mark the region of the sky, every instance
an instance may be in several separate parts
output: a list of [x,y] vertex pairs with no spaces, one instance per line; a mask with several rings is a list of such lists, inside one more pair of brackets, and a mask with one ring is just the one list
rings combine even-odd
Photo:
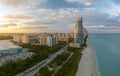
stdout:
[[73,27],[76,22],[76,18],[80,16],[83,17],[83,25],[86,29],[87,27],[88,32],[93,33],[120,33],[120,0],[0,0],[0,33],[30,33],[49,32],[73,32]]

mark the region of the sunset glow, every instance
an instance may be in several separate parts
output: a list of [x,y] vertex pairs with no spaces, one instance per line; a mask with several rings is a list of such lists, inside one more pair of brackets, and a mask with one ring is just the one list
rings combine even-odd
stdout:
[[[9,31],[10,32],[50,32],[58,32],[56,31],[63,32],[73,32],[73,28],[72,30],[75,20],[76,17],[77,19],[77,16],[83,16],[84,18],[84,25],[88,30],[88,31],[92,32],[96,31],[97,32],[111,32],[111,28],[112,30],[112,32],[120,32],[120,28],[119,26],[120,22],[119,13],[120,13],[119,8],[120,7],[118,4],[119,2],[118,2],[111,0],[108,3],[107,0],[103,1],[97,1],[93,2],[92,0],[84,0],[86,1],[80,0],[62,0],[58,1],[54,0],[27,0],[29,1],[23,0],[0,0],[0,29],[1,29],[0,33]],[[101,25],[104,26],[106,27],[101,27]]]

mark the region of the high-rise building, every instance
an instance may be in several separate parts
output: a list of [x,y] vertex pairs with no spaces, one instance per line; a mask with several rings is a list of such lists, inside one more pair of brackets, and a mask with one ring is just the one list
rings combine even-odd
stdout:
[[47,44],[48,46],[52,46],[57,44],[57,38],[56,37],[48,36],[47,39]]
[[51,35],[50,37],[49,35],[47,38],[47,45],[49,46],[53,46],[52,39]]
[[40,37],[39,35],[39,44],[41,45],[45,45],[52,46],[56,45],[58,41],[57,42],[57,37],[55,37],[48,35],[50,36],[45,35],[41,35]]
[[29,44],[35,45],[39,45],[39,37],[37,36],[29,36]]
[[21,36],[19,35],[14,35],[13,37],[13,41],[18,42],[20,43],[21,41]]
[[21,42],[27,44],[29,43],[29,36],[28,35],[24,35],[22,36],[21,37]]
[[47,45],[47,36],[43,35],[38,37],[40,38],[39,39],[40,45]]
[[83,44],[83,28],[82,21],[82,17],[78,17],[77,20],[76,24],[74,26],[74,42],[77,44]]

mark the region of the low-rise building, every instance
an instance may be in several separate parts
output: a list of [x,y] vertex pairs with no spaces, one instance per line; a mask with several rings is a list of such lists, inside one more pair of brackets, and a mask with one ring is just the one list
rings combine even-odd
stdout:
[[58,42],[61,43],[61,42],[68,43],[69,41],[69,37],[63,36],[62,37],[58,37]]
[[69,43],[70,47],[75,47],[80,48],[80,43],[70,43],[70,45]]
[[13,44],[13,43],[8,40],[1,40],[0,43],[1,47],[0,45],[0,57],[3,56],[5,56],[13,54],[22,52],[22,47],[21,46],[17,46]]

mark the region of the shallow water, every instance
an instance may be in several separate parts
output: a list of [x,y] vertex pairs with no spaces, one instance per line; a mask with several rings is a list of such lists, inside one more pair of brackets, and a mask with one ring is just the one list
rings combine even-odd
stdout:
[[97,56],[98,64],[99,69],[100,73],[101,76],[120,76],[120,34],[90,34],[89,37],[90,35],[90,40],[93,46]]

